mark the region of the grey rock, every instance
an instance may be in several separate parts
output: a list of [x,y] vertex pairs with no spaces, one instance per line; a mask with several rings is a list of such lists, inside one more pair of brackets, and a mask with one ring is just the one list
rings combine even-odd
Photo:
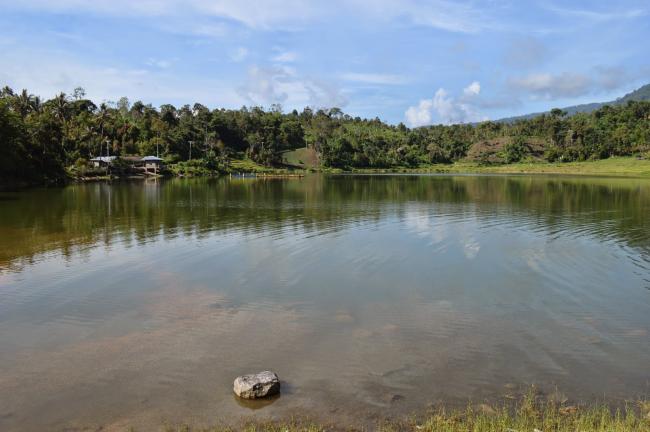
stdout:
[[267,397],[279,393],[280,389],[280,382],[278,376],[274,372],[268,371],[264,371],[259,373],[240,376],[235,379],[234,382],[233,388],[236,395],[244,399],[254,399]]

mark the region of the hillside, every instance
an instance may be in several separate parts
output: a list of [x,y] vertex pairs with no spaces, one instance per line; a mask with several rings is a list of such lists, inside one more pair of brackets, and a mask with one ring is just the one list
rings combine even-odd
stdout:
[[[472,144],[464,160],[466,161],[487,164],[502,164],[508,162],[506,154],[508,150],[508,146],[514,145],[516,141],[515,137],[509,136],[490,139],[480,140]],[[526,137],[521,144],[520,154],[518,160],[524,158],[537,161],[543,160],[544,152],[548,145],[547,141],[541,138],[533,137]]]
[[[594,111],[603,106],[608,105],[616,106],[617,105],[623,105],[629,101],[645,101],[650,100],[650,84],[647,84],[615,100],[606,102],[597,102],[566,107],[562,108],[569,116],[579,113],[589,113]],[[511,123],[518,120],[530,119],[550,111],[540,112],[518,116],[510,117],[498,120],[498,122]]]
[[282,153],[282,163],[291,167],[305,169],[314,169],[318,167],[319,162],[317,152],[312,148],[300,148],[295,150]]

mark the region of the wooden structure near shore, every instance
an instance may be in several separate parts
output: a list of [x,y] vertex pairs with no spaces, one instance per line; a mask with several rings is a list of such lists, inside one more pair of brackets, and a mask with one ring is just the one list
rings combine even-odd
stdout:
[[163,159],[155,156],[146,156],[141,159],[144,164],[144,169],[145,175],[158,175],[164,164]]
[[232,179],[235,178],[272,178],[270,179],[277,178],[285,178],[289,179],[302,178],[306,175],[303,173],[230,173],[229,177]]

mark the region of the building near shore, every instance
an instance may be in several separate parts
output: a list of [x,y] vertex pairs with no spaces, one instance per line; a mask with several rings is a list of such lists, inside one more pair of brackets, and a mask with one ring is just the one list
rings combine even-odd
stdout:
[[155,156],[146,156],[141,159],[144,163],[145,172],[158,174],[160,170],[164,167],[164,163],[163,159]]
[[117,158],[116,156],[99,156],[101,157],[97,157],[90,159],[90,161],[94,167],[107,167],[111,165]]
[[131,168],[134,169],[143,169],[148,172],[158,173],[164,166],[164,159],[154,156],[146,156],[142,157],[138,156],[101,156],[90,159],[90,161],[94,167],[108,167],[114,164],[118,161],[123,162]]

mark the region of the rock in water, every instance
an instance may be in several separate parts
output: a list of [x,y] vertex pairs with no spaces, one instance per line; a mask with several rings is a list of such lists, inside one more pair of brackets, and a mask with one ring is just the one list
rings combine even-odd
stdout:
[[264,371],[259,373],[240,376],[235,379],[233,387],[235,394],[240,397],[246,399],[254,399],[267,397],[277,394],[280,390],[280,382],[278,376],[274,372],[268,371]]

